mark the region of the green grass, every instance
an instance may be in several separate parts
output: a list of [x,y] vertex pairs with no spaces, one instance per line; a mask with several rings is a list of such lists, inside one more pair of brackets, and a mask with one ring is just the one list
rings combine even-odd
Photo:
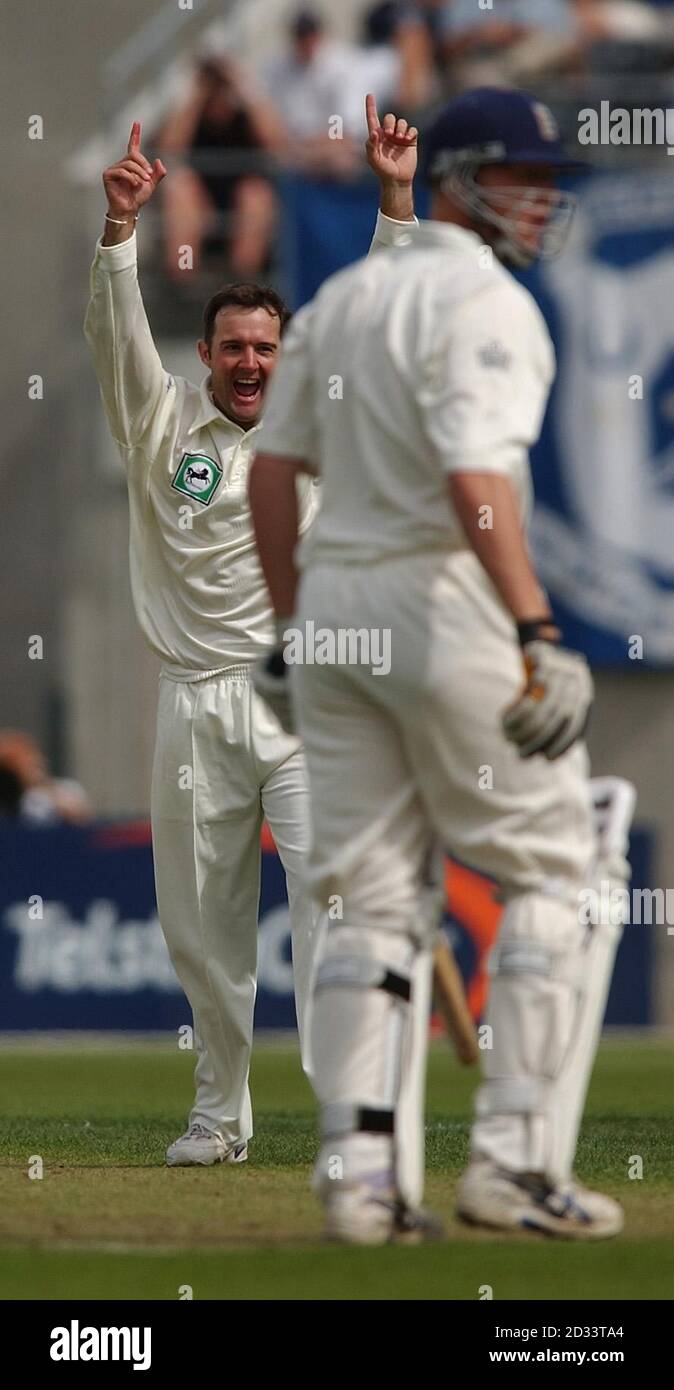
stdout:
[[48,1251],[4,1251],[0,1295],[4,1299],[43,1299],[180,1300],[188,1284],[194,1299],[241,1301],[480,1300],[488,1283],[496,1300],[670,1300],[674,1286],[674,1251],[662,1241],[651,1240],[630,1249],[630,1260],[616,1258],[616,1242],[592,1246],[524,1243],[517,1237],[515,1243],[490,1241],[473,1245],[466,1239],[423,1248],[351,1249],[310,1246],[300,1250],[258,1248],[253,1252],[186,1250],[179,1253],[134,1254],[110,1252]]
[[[554,1244],[523,1235],[502,1240],[458,1226],[452,1219],[453,1186],[466,1160],[474,1075],[458,1067],[444,1045],[431,1050],[428,1087],[427,1200],[448,1220],[448,1242],[427,1249],[345,1250],[319,1246],[320,1215],[308,1185],[316,1144],[313,1100],[292,1047],[263,1045],[256,1049],[252,1078],[257,1127],[247,1166],[167,1170],[162,1162],[166,1144],[182,1130],[190,1101],[193,1058],[172,1048],[153,1045],[107,1050],[0,1048],[0,1298],[178,1298],[181,1285],[192,1285],[195,1298],[240,1299],[477,1299],[481,1285],[491,1284],[495,1298],[670,1298],[674,1290],[674,1222],[671,1100],[674,1047],[669,1041],[609,1040],[600,1049],[578,1152],[577,1169],[581,1178],[622,1199],[628,1215],[625,1236],[595,1247]],[[30,1181],[27,1164],[34,1154],[43,1159],[44,1177]],[[629,1180],[635,1155],[643,1160],[643,1180]]]

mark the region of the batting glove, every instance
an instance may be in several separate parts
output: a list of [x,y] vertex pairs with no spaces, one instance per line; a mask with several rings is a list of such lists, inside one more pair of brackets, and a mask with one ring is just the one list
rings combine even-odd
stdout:
[[521,624],[519,630],[527,678],[525,689],[519,698],[505,710],[502,723],[505,736],[517,746],[521,757],[526,758],[541,753],[549,760],[557,759],[573,745],[584,733],[594,693],[592,677],[585,658],[557,645],[559,635],[547,619],[540,622]]
[[[252,674],[252,683],[255,690],[265,702],[276,718],[286,734],[292,735],[296,733],[296,728],[292,706],[288,677],[288,667],[284,657],[284,643],[278,640],[276,644],[254,667]],[[277,623],[277,630],[288,625],[287,621]]]

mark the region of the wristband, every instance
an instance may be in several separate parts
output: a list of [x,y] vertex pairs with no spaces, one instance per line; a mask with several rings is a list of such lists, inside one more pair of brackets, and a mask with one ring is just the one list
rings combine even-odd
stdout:
[[517,629],[519,642],[522,647],[533,641],[544,641],[557,645],[561,641],[562,633],[550,616],[542,618],[528,620],[517,624]]
[[129,218],[125,219],[115,219],[106,214],[104,220],[108,221],[116,225],[127,225],[128,222],[132,220],[136,223],[139,219],[139,215],[135,215],[133,219]]

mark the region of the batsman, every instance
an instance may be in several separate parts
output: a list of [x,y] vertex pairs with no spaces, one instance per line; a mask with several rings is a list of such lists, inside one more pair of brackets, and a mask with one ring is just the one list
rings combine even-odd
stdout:
[[[622,1228],[622,1211],[614,1199],[582,1188],[571,1174],[579,1126],[621,928],[609,921],[588,928],[579,911],[579,892],[596,878],[623,884],[632,788],[609,779],[594,806],[583,734],[594,691],[586,660],[565,647],[530,556],[525,534],[533,497],[528,452],[537,439],[554,374],[553,348],[542,314],[510,270],[561,251],[574,201],[557,187],[557,176],[570,166],[549,108],[524,93],[484,88],[465,94],[439,114],[424,140],[424,173],[431,190],[430,219],[418,224],[411,202],[417,138],[392,114],[381,125],[372,98],[368,98],[369,157],[388,164],[387,202],[376,234],[389,248],[333,276],[294,318],[270,395],[250,479],[250,497],[262,563],[278,619],[279,647],[259,674],[271,704],[287,713],[289,685],[307,760],[312,815],[311,887],[320,902],[341,901],[316,978],[312,1038],[314,1081],[322,1111],[322,1142],[315,1176],[330,1238],[364,1244],[436,1235],[436,1222],[422,1207],[423,1081],[429,966],[435,911],[426,871],[436,842],[497,882],[505,910],[492,962],[482,1085],[477,1096],[470,1162],[458,1189],[458,1213],[475,1225],[584,1239],[611,1236]],[[306,631],[391,631],[391,670],[382,676],[364,662],[290,665],[280,657],[290,628]],[[297,480],[306,473],[321,476],[322,505],[311,534],[300,542],[296,575]]]

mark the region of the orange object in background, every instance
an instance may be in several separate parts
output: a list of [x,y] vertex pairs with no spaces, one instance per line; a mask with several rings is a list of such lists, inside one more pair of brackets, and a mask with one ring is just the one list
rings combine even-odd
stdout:
[[[476,954],[476,966],[471,978],[465,983],[469,1009],[476,1023],[484,1013],[488,990],[487,959],[497,935],[503,907],[493,898],[494,884],[476,872],[456,863],[447,857],[445,861],[445,888],[446,910],[473,940]],[[276,848],[270,828],[265,821],[262,830],[262,850],[274,852]],[[444,1031],[444,1026],[435,1014],[433,1021],[434,1031]]]
[[270,828],[266,820],[263,823],[261,834],[261,847],[263,851],[270,852],[276,852],[276,845]]
[[445,869],[446,908],[473,939],[476,951],[476,969],[466,986],[469,1006],[473,1018],[477,1021],[484,1012],[488,990],[487,957],[496,938],[503,909],[501,904],[494,901],[494,886],[492,882],[474,871],[447,859]]

